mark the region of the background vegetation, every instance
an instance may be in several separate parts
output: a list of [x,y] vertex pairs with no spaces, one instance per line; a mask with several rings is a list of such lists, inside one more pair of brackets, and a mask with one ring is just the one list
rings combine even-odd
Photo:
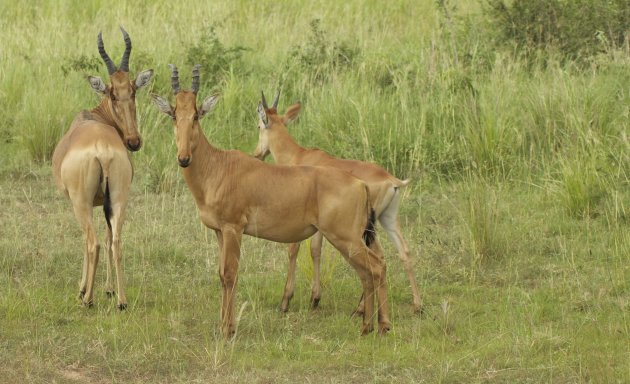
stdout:
[[[0,2],[0,240],[0,381],[53,382],[382,382],[630,382],[630,210],[628,139],[630,52],[628,41],[630,6],[623,0],[545,1],[541,0],[391,1],[259,1],[193,2],[140,1],[124,4],[93,0]],[[359,285],[354,274],[328,246],[324,260],[325,291],[320,311],[308,310],[310,259],[302,254],[296,296],[289,314],[277,313],[286,267],[285,246],[250,238],[244,239],[239,288],[240,327],[235,341],[224,343],[219,334],[219,293],[214,236],[204,229],[176,166],[171,124],[150,104],[149,92],[170,96],[168,62],[179,65],[182,85],[189,84],[192,63],[202,64],[201,96],[217,91],[223,96],[216,110],[201,125],[216,146],[252,152],[257,139],[255,109],[262,88],[269,96],[281,86],[280,110],[300,99],[304,112],[290,131],[302,145],[320,147],[335,155],[377,162],[401,178],[413,178],[402,207],[402,224],[411,248],[425,304],[424,316],[414,315],[404,272],[384,235],[394,329],[387,337],[358,337],[358,320],[348,318],[358,299]],[[133,157],[136,175],[123,239],[130,309],[118,314],[102,292],[103,268],[99,270],[96,305],[87,311],[74,300],[80,275],[82,239],[68,202],[55,191],[48,161],[55,145],[78,111],[94,107],[98,101],[84,79],[87,74],[107,76],[94,44],[101,30],[110,56],[119,59],[124,48],[117,25],[126,27],[134,43],[130,66],[134,73],[153,67],[157,74],[149,90],[138,93],[138,117],[145,144]]]

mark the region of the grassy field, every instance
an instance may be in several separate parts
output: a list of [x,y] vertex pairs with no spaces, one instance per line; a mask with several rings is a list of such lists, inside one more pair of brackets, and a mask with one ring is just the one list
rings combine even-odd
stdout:
[[[630,114],[630,54],[625,49],[611,50],[592,59],[589,66],[552,60],[538,67],[491,45],[482,2],[461,1],[446,14],[436,1],[367,1],[216,2],[201,7],[197,2],[140,1],[122,6],[109,1],[4,1],[0,6],[0,211],[0,382],[57,383],[358,382],[630,382],[630,195],[628,121]],[[220,293],[215,236],[199,222],[196,208],[177,168],[171,124],[150,103],[149,91],[170,97],[169,62],[179,66],[182,86],[189,87],[192,63],[202,63],[201,97],[219,91],[222,100],[202,125],[212,144],[252,153],[257,139],[256,108],[261,89],[270,95],[282,85],[281,111],[297,99],[304,103],[300,120],[289,129],[304,146],[318,146],[335,155],[378,162],[400,178],[413,178],[402,205],[401,218],[425,304],[424,314],[412,314],[410,289],[393,245],[380,233],[386,255],[393,329],[386,337],[359,336],[359,319],[349,317],[359,298],[360,285],[355,273],[328,244],[324,247],[322,303],[316,312],[309,309],[311,265],[307,254],[299,255],[297,290],[288,314],[278,312],[286,271],[286,246],[248,237],[243,240],[237,303],[240,322],[235,340],[224,342],[219,329]],[[123,25],[133,40],[130,68],[134,74],[151,67],[157,72],[151,85],[137,94],[138,117],[144,148],[133,156],[135,177],[123,235],[124,264],[129,309],[120,313],[104,292],[104,257],[97,273],[95,305],[87,310],[77,300],[84,240],[68,201],[54,189],[49,154],[76,114],[98,103],[84,76],[107,74],[96,49],[96,35],[102,30],[107,50],[117,63],[124,47],[117,25]],[[99,208],[99,235],[105,231]]]

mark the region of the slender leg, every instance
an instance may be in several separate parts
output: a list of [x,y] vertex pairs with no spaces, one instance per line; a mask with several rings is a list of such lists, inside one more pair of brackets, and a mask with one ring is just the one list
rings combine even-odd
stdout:
[[389,314],[387,298],[386,265],[379,242],[375,239],[373,243],[369,247],[369,266],[372,273],[371,277],[374,281],[378,305],[378,314],[379,334],[384,334],[391,329],[391,322],[389,318]]
[[112,206],[112,215],[111,219],[112,229],[112,253],[116,272],[117,284],[117,308],[120,310],[124,310],[127,308],[128,304],[125,293],[124,282],[124,275],[122,265],[121,235],[124,213],[125,203],[117,204]]
[[380,220],[384,228],[387,232],[391,241],[393,242],[399,252],[399,256],[407,275],[412,291],[414,312],[421,313],[422,311],[422,300],[416,284],[415,276],[412,263],[409,257],[409,250],[401,231],[398,216],[394,217],[383,215]]
[[311,297],[311,308],[316,309],[319,304],[321,296],[321,253],[323,241],[323,237],[322,233],[318,231],[311,239],[311,253],[313,268],[312,294]]
[[80,284],[80,290],[79,297],[85,306],[91,306],[93,297],[93,288],[95,272],[99,256],[99,246],[96,238],[95,231],[92,220],[92,206],[84,203],[78,199],[73,199],[73,205],[74,213],[84,233],[84,262],[82,272],[82,278]]
[[361,329],[361,334],[364,335],[371,332],[373,329],[375,281],[380,282],[380,276],[375,276],[375,272],[370,268],[371,254],[361,239],[357,239],[353,241],[343,240],[335,236],[327,236],[327,238],[341,253],[348,262],[355,270],[359,276],[362,285],[364,301],[363,323]]
[[222,308],[221,312],[222,328],[223,335],[227,339],[233,337],[236,331],[236,326],[234,312],[234,306],[237,281],[238,268],[240,256],[240,243],[242,234],[242,230],[237,230],[231,227],[226,227],[222,229],[223,238],[220,265],[220,274],[223,290]]
[[280,308],[282,312],[287,312],[289,305],[294,293],[295,285],[296,263],[300,245],[299,241],[298,243],[293,243],[289,245],[288,252],[289,263],[288,268],[287,279],[285,285],[283,296]]
[[79,300],[81,300],[82,301],[85,295],[87,288],[87,277],[89,260],[87,242],[87,238],[83,241],[85,242],[84,247],[84,257],[82,269],[82,277],[80,283],[80,291],[78,296]]
[[111,229],[107,226],[106,233],[106,241],[105,245],[106,249],[106,277],[105,292],[108,297],[113,297],[115,292],[113,287],[112,278],[113,251],[112,248],[112,233]]

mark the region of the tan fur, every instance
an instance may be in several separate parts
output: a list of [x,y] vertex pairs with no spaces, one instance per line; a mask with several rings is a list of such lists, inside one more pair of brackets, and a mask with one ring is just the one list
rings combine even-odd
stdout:
[[[375,210],[376,215],[397,248],[410,282],[413,298],[413,306],[416,311],[421,311],[422,305],[420,295],[417,288],[412,264],[409,258],[409,250],[400,230],[398,211],[401,191],[411,180],[400,180],[390,174],[382,168],[374,164],[360,161],[335,158],[323,151],[315,148],[309,149],[302,147],[294,141],[286,128],[286,124],[296,119],[302,106],[298,103],[289,107],[284,115],[279,115],[274,108],[266,110],[267,126],[260,119],[259,124],[259,141],[253,156],[263,160],[267,154],[271,153],[277,164],[288,165],[303,165],[332,167],[343,170],[362,180],[368,185],[370,201]],[[311,241],[311,255],[313,259],[314,270],[311,303],[315,308],[320,301],[321,287],[319,277],[320,259],[322,242],[321,235],[317,233]],[[289,246],[289,270],[281,307],[283,311],[288,310],[289,301],[293,295],[295,276],[295,261],[299,248],[299,243]],[[358,311],[362,312],[361,303]]]
[[[124,279],[121,262],[122,257],[120,236],[133,173],[127,145],[140,149],[141,140],[137,128],[134,93],[135,85],[130,81],[128,72],[117,71],[110,78],[111,82],[101,103],[91,111],[82,111],[75,119],[56,147],[52,159],[52,167],[56,185],[71,201],[75,215],[84,232],[85,240],[83,269],[79,296],[83,304],[88,306],[92,304],[94,279],[100,248],[96,235],[92,217],[94,207],[103,205],[106,179],[109,186],[112,213],[110,222],[113,228],[107,227],[106,239],[107,259],[107,269],[106,292],[112,296],[114,292],[112,281],[111,264],[115,263],[117,282],[117,307],[124,310],[127,305],[124,288]],[[116,102],[112,102],[111,95],[115,98]]]
[[154,96],[157,105],[164,112],[175,117],[175,130],[178,159],[186,182],[194,198],[202,222],[216,233],[220,250],[219,273],[223,288],[223,295],[221,315],[223,334],[230,338],[236,331],[234,306],[241,238],[245,234],[278,242],[295,242],[308,238],[319,230],[344,256],[357,272],[361,280],[366,303],[361,331],[364,335],[373,329],[374,295],[378,300],[378,314],[379,332],[383,333],[390,329],[387,303],[386,270],[380,247],[376,241],[368,248],[362,238],[367,225],[370,208],[366,184],[344,172],[328,168],[279,166],[267,164],[239,151],[224,151],[211,146],[194,117],[206,112],[195,106],[196,95],[188,90],[176,94],[175,108],[170,107],[164,99]]

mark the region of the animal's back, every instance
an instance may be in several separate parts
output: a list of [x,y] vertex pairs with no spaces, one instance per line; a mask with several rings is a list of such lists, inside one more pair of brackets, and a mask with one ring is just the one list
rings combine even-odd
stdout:
[[102,198],[102,190],[98,187],[102,180],[103,164],[110,165],[113,161],[116,167],[131,173],[131,164],[125,147],[115,128],[93,119],[89,111],[82,111],[73,121],[70,128],[62,138],[55,149],[52,159],[53,173],[57,187],[68,195],[71,195],[73,189],[77,190],[94,191],[95,204],[99,203]]

